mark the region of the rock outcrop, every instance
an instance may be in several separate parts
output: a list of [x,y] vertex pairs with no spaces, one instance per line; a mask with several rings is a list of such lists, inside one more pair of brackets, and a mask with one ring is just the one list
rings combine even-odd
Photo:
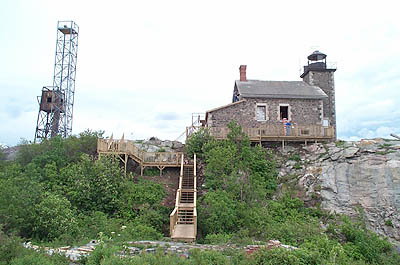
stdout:
[[372,140],[362,140],[358,142],[340,142],[325,144],[318,143],[291,150],[288,157],[290,160],[281,169],[280,176],[294,175],[298,177],[298,185],[302,187],[305,192],[304,201],[319,198],[322,208],[332,212],[355,216],[361,213],[368,227],[378,233],[400,242],[400,141],[391,141],[380,139]]
[[155,137],[152,137],[147,140],[137,140],[134,142],[136,146],[143,150],[143,151],[150,152],[179,152],[183,151],[184,146],[181,142],[177,141],[164,140],[164,141],[161,140]]

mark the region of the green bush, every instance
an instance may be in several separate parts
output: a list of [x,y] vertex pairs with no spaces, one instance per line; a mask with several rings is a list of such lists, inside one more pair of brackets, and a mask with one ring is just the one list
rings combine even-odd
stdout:
[[344,248],[347,255],[355,260],[362,260],[374,264],[383,264],[383,261],[389,256],[397,257],[397,261],[400,261],[399,255],[393,255],[393,246],[386,240],[381,239],[375,234],[365,229],[364,225],[360,222],[356,223],[351,222],[347,216],[342,218],[343,223],[339,227],[340,233],[345,236],[346,241],[344,245]]
[[131,222],[131,223],[127,225],[127,227],[123,232],[123,236],[129,240],[158,240],[162,238],[162,234],[152,227],[144,224],[142,224],[135,222]]
[[121,193],[121,186],[124,181],[124,174],[122,170],[114,160],[110,157],[102,157],[102,159],[92,162],[87,155],[82,155],[78,163],[71,164],[61,169],[57,181],[58,192],[63,193],[70,200],[73,205],[83,212],[97,211],[101,211],[110,215],[115,214],[118,210]]
[[202,265],[222,265],[227,264],[225,265],[231,264],[229,260],[226,256],[221,253],[217,251],[210,251],[208,250],[202,251],[198,249],[192,249],[190,252],[190,259],[193,259],[193,263],[195,264]]
[[293,154],[288,157],[288,160],[299,161],[297,162],[301,161],[301,158],[299,154],[297,153],[295,154]]
[[206,244],[225,244],[232,240],[233,234],[219,233],[217,234],[208,234],[205,238],[205,240],[204,240]]
[[0,265],[4,265],[10,263],[12,259],[20,255],[25,250],[22,246],[22,240],[18,238],[15,236],[8,236],[2,231],[2,227],[0,224]]
[[10,265],[28,265],[26,264],[33,265],[61,265],[65,264],[66,265],[70,264],[70,261],[64,256],[56,254],[49,256],[45,253],[41,252],[37,252],[33,250],[29,250],[23,255],[19,257],[14,258],[10,263]]
[[185,151],[186,153],[189,157],[193,158],[194,154],[196,154],[199,158],[203,158],[203,148],[207,143],[213,139],[209,132],[206,128],[201,128],[196,132],[191,135],[186,141],[185,146]]
[[269,265],[282,264],[299,265],[303,265],[307,264],[314,265],[324,264],[317,254],[304,249],[292,250],[288,250],[280,248],[275,248],[271,249],[262,249],[254,253],[251,257],[251,264],[258,264]]
[[159,176],[160,174],[160,170],[157,168],[145,168],[143,172],[143,175],[146,176]]
[[198,208],[200,218],[199,219],[199,227],[205,234],[214,233],[228,233],[236,230],[238,223],[238,211],[237,213],[238,204],[226,191],[218,190],[208,192],[202,199]]
[[72,234],[76,233],[77,226],[77,222],[75,213],[73,209],[71,209],[71,204],[66,198],[56,194],[46,193],[43,199],[37,206],[36,211],[34,215],[35,222],[34,233],[38,238],[43,239],[50,241],[64,234]]
[[116,261],[115,254],[120,248],[113,246],[107,246],[103,244],[99,244],[96,248],[87,259],[86,264],[87,265],[112,264],[113,263],[106,263],[110,260],[114,260],[112,261]]
[[10,164],[4,171],[0,172],[0,221],[3,225],[3,230],[6,232],[15,232],[17,235],[25,237],[31,237],[34,225],[34,215],[36,206],[41,200],[43,189],[41,185],[27,176],[25,172],[23,172],[20,166],[16,164]]

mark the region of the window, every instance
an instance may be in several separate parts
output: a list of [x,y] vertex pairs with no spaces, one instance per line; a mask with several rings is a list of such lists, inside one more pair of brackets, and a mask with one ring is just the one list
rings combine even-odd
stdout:
[[257,105],[256,110],[257,120],[259,121],[263,121],[267,120],[266,113],[266,105]]
[[51,103],[52,102],[52,98],[51,97],[47,97],[47,103]]
[[289,110],[289,106],[282,106],[278,107],[280,108],[280,120],[287,119],[289,119],[288,112],[289,114],[288,108]]

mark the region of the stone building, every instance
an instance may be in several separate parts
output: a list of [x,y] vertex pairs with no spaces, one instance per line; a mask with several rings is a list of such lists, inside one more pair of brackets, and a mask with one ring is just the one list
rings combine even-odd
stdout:
[[[319,139],[328,140],[336,139],[336,122],[335,99],[334,76],[335,68],[327,68],[326,55],[316,50],[308,58],[308,62],[301,77],[304,81],[268,81],[247,79],[246,72],[246,65],[240,65],[240,79],[235,81],[232,100],[230,104],[213,109],[206,112],[205,125],[216,135],[222,133],[232,119],[238,122],[242,127],[251,136],[273,140],[315,140]],[[290,127],[289,132],[284,128]],[[287,119],[291,125],[287,124]]]

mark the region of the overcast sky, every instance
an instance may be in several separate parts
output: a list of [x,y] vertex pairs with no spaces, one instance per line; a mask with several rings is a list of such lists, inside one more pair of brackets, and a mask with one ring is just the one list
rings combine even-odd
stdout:
[[0,10],[0,143],[15,145],[23,138],[33,141],[38,111],[37,97],[41,92],[41,88],[52,84],[57,26],[57,20],[74,20],[80,27],[73,126],[73,134],[89,129],[105,130],[107,136],[114,132],[114,137],[121,137],[123,132],[128,139],[143,139],[151,136],[175,140],[191,122],[191,112],[202,112],[231,102],[234,80],[239,78],[239,64],[246,64],[248,79],[275,80],[301,80],[299,69],[306,61],[306,57],[316,48],[328,55],[327,60],[338,64],[335,74],[338,137],[344,140],[387,136],[391,133],[400,133],[400,8],[396,1],[243,1],[173,1],[124,1],[52,0],[44,1],[2,0]]

